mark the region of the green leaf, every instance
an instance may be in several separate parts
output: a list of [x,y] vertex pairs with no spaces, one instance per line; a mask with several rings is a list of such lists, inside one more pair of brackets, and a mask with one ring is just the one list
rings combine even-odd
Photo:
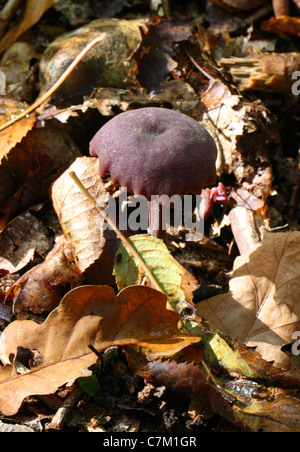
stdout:
[[81,388],[85,393],[86,394],[90,396],[94,396],[99,392],[100,388],[100,384],[98,379],[95,374],[87,377],[81,377],[77,380]]
[[[172,257],[163,241],[148,235],[144,234],[130,237],[130,242],[140,256],[155,278],[161,288],[162,292],[167,296],[170,303],[175,310],[178,301],[186,300],[191,301],[193,292],[197,286],[197,282],[193,276]],[[136,260],[129,252],[126,247],[122,244],[117,252],[114,267],[114,274],[116,277],[116,282],[119,290],[132,285],[140,285],[144,283],[145,276],[140,266]]]

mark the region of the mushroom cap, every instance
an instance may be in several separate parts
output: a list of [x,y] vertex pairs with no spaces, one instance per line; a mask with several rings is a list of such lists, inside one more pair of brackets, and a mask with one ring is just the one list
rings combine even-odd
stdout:
[[90,155],[99,157],[100,169],[100,177],[110,174],[113,184],[126,188],[128,192],[138,195],[142,195],[150,200],[152,195],[166,195],[170,197],[175,194],[184,195],[189,193],[200,194],[204,185],[214,184],[216,177],[216,169],[217,147],[211,135],[195,120],[179,112],[163,108],[154,108],[150,107],[129,111],[118,115],[112,119],[101,128],[90,143]]

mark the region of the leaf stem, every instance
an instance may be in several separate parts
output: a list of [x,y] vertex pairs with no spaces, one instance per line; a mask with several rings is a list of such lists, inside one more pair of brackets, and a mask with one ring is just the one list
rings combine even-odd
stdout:
[[124,235],[115,224],[104,211],[104,209],[99,207],[96,201],[86,188],[84,186],[75,173],[71,171],[70,176],[78,187],[87,198],[94,206],[102,216],[105,220],[115,232],[120,239],[124,245],[132,255],[138,262],[141,267],[155,289],[163,293],[164,293],[158,282],[139,254],[128,239]]

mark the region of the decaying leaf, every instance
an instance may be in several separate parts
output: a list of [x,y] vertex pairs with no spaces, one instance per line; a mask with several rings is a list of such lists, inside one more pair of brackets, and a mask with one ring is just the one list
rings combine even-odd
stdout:
[[98,109],[103,116],[114,116],[113,108],[117,106],[123,111],[130,109],[133,105],[137,103],[142,106],[156,105],[158,107],[165,103],[171,104],[173,109],[189,115],[198,110],[200,102],[195,92],[191,86],[181,80],[173,80],[161,83],[161,90],[154,95],[153,93],[149,94],[145,88],[137,88],[132,92],[129,90],[123,89],[101,88],[96,90],[92,97],[92,102]]
[[186,25],[174,25],[167,21],[160,21],[147,25],[147,31],[143,30],[145,36],[139,48],[134,54],[138,64],[137,73],[137,79],[140,83],[142,87],[146,88],[150,92],[159,92],[161,88],[162,77],[175,70],[177,66],[177,62],[173,58],[176,53],[173,49],[174,45],[191,37],[192,31],[190,26]]
[[278,33],[295,35],[299,35],[300,31],[300,18],[298,17],[282,16],[281,17],[270,19],[270,20],[263,23],[262,26],[263,30],[264,30],[271,33]]
[[[26,42],[16,42],[5,51],[0,61],[0,71],[4,73],[6,78],[6,96],[8,97],[12,96],[14,99],[19,98],[27,100],[27,96],[25,97],[21,95],[22,87],[30,72],[31,67],[30,62],[34,59],[40,58],[40,54],[36,53],[34,46]],[[32,82],[31,93],[35,92],[35,84]]]
[[[205,373],[205,370],[191,363],[181,363],[179,364],[175,361],[155,361],[148,364],[147,368],[151,371],[153,379],[160,385],[164,385],[174,391],[196,398],[206,405],[212,408],[214,413],[217,413],[232,423],[239,424],[238,418],[236,417],[232,408],[232,404],[236,401],[235,397],[230,395],[221,389],[209,382]],[[241,422],[240,427],[245,427]]]
[[213,136],[219,149],[217,168],[220,175],[225,173],[234,175],[237,181],[239,193],[233,188],[231,194],[239,205],[246,205],[253,211],[263,208],[272,190],[272,181],[273,173],[268,150],[268,144],[272,139],[272,130],[265,121],[265,108],[260,109],[256,104],[245,103],[240,96],[232,94],[226,90],[221,82],[216,81],[202,97],[202,102],[207,106],[207,112],[201,117],[201,123]]
[[[90,343],[99,351],[114,345],[136,344],[156,352],[163,356],[170,356],[194,342],[199,342],[200,338],[179,332],[177,326],[180,317],[177,313],[166,309],[167,296],[150,288],[138,286],[127,288],[116,296],[110,286],[82,286],[68,293],[61,302],[58,308],[54,310],[43,324],[39,325],[32,321],[15,321],[6,328],[0,337],[0,354],[4,367],[0,367],[0,411],[7,416],[15,414],[26,396],[36,394],[53,394],[62,384],[71,383],[79,377],[90,375],[89,368],[98,358],[89,348]],[[31,367],[26,374],[18,374],[15,367],[11,362],[12,357],[17,358],[19,347],[35,351],[40,359],[31,362]]]
[[18,279],[11,289],[16,293],[13,300],[14,310],[15,313],[31,311],[36,314],[41,314],[44,312],[49,312],[56,308],[59,304],[63,295],[73,288],[80,285],[82,281],[82,276],[74,261],[71,245],[62,237],[60,237],[53,249],[47,256],[44,262],[31,269]]
[[223,380],[223,385],[218,386],[213,379],[206,375],[204,369],[191,363],[178,363],[174,361],[159,361],[148,364],[148,368],[152,373],[152,378],[159,384],[190,397],[213,409],[213,413],[217,413],[230,422],[246,431],[259,432],[298,432],[300,427],[299,417],[300,401],[296,390],[285,390],[274,388],[268,388],[250,380]]
[[[163,241],[148,235],[138,235],[130,237],[130,242],[139,253],[143,260],[150,270],[161,287],[163,292],[166,294],[171,305],[175,307],[178,302],[185,301],[191,302],[193,298],[193,291],[196,290],[198,284],[196,279],[170,255],[168,248]],[[130,255],[124,245],[121,245],[116,255],[116,259],[114,267],[114,272],[119,290],[132,285],[138,284],[142,284],[144,280],[143,272],[133,256]]]
[[[23,128],[20,143],[14,143],[12,150],[9,145],[10,152],[5,154],[6,158],[1,160],[1,166],[2,170],[13,176],[15,192],[11,197],[3,202],[0,207],[0,232],[4,229],[8,220],[15,216],[18,213],[34,205],[43,201],[48,197],[49,187],[53,182],[81,153],[72,139],[62,128],[56,125],[47,124],[44,128],[38,128],[31,130],[23,137]],[[6,148],[5,134],[14,134],[14,130],[19,130],[24,119],[0,133],[0,141],[3,133],[4,151]],[[13,137],[14,141],[18,138],[18,132]]]
[[[0,163],[3,159],[15,145],[21,141],[33,127],[35,123],[35,114],[33,113],[27,117],[5,130],[0,133]],[[22,102],[22,103],[9,99],[1,97],[0,100],[0,125],[3,125],[7,122],[12,119],[13,116],[17,115],[28,107],[27,103]]]
[[37,23],[44,13],[48,9],[60,0],[40,0],[37,2],[34,0],[27,0],[23,6],[23,10],[17,23],[7,31],[0,41],[0,54],[18,39],[17,38],[36,23]]
[[[110,280],[109,273],[111,276],[114,257],[114,248],[120,246],[115,234],[108,231],[103,231],[103,222],[97,220],[99,214],[96,208],[89,201],[70,177],[70,172],[74,171],[85,187],[96,200],[100,202],[100,198],[104,207],[107,200],[108,193],[105,188],[104,184],[99,176],[99,166],[98,159],[90,157],[79,157],[75,161],[63,175],[53,184],[51,193],[54,208],[57,214],[62,229],[66,237],[70,242],[74,249],[77,265],[81,272],[92,271],[98,274],[94,283],[106,283]],[[95,267],[93,271],[91,267]]]
[[0,269],[9,271],[11,273],[18,272],[28,265],[30,261],[33,260],[35,252],[42,254],[46,253],[52,246],[52,240],[49,236],[47,229],[28,211],[26,211],[11,222],[7,228],[0,235]]
[[200,303],[197,307],[198,314],[209,320],[222,331],[230,336],[235,338],[251,347],[255,347],[266,361],[274,361],[277,366],[290,370],[290,361],[288,357],[281,349],[284,345],[293,343],[293,333],[300,330],[300,306],[298,301],[300,293],[300,277],[300,233],[295,231],[290,233],[268,233],[261,244],[256,248],[248,253],[236,259],[234,270],[230,284],[228,293],[222,294]]

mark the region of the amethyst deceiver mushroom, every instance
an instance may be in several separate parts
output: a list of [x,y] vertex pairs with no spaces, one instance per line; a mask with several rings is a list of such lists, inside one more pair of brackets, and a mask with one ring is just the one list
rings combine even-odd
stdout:
[[111,175],[112,184],[126,188],[128,192],[146,197],[149,202],[149,233],[157,237],[161,237],[160,210],[157,204],[150,199],[152,195],[166,195],[170,197],[174,195],[201,194],[203,186],[213,184],[216,179],[216,169],[217,147],[211,135],[195,120],[183,114],[169,109],[148,107],[122,113],[113,118],[100,129],[90,143],[90,155],[99,157],[100,176]]

